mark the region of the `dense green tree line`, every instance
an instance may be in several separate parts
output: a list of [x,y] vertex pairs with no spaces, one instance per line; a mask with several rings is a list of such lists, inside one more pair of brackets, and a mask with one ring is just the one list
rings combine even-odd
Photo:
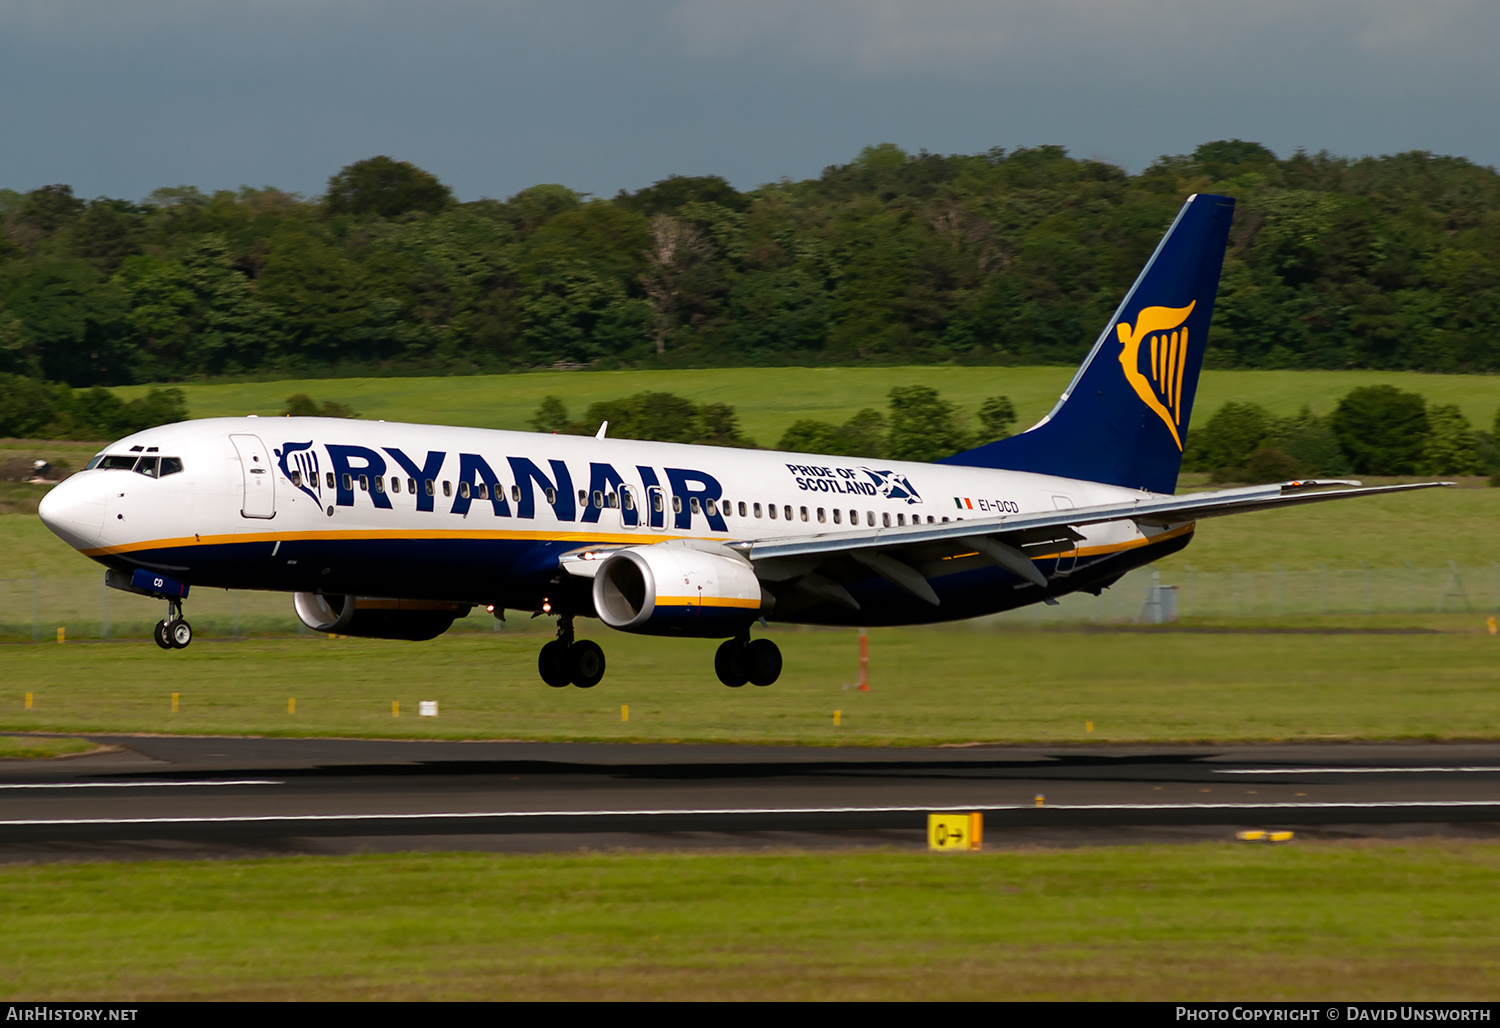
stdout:
[[0,437],[97,440],[117,438],[143,429],[185,420],[189,415],[182,389],[150,389],[146,396],[125,402],[108,389],[96,386],[85,390],[75,390],[65,385],[52,385],[24,377],[0,373]]
[[0,195],[0,371],[81,387],[252,373],[293,375],[345,370],[450,373],[568,364],[606,366],[885,362],[1075,363],[1086,351],[1187,194],[1213,190],[1239,198],[1208,358],[1210,366],[1500,371],[1500,174],[1462,159],[1419,153],[1356,160],[1300,152],[1282,160],[1259,144],[1226,140],[1158,161],[1138,175],[1052,147],[945,156],[876,145],[816,178],[740,192],[718,177],[675,177],[605,201],[556,185],[537,185],[506,199],[458,203],[444,184],[418,167],[378,156],[333,175],[325,197],[309,199],[267,188],[205,194],[189,186],[159,190],[141,203],[76,197],[66,184]]
[[1348,475],[1471,475],[1500,473],[1500,411],[1491,431],[1475,430],[1457,405],[1430,404],[1419,394],[1384,385],[1355,388],[1343,397],[1330,415],[1321,418],[1306,408],[1291,418],[1278,418],[1252,402],[1226,402],[1203,426],[1191,429],[1183,462],[1186,469],[1211,472],[1214,480],[1263,482],[1311,476]]

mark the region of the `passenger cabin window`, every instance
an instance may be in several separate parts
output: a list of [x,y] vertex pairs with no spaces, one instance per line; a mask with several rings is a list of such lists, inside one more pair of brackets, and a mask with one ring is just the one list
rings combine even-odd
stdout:
[[398,476],[392,476],[390,486],[390,491],[394,494],[399,494],[401,491],[401,482]]
[[834,524],[842,524],[841,510],[839,509],[834,509],[832,513]]
[[300,470],[293,470],[290,475],[290,479],[294,487],[300,488],[302,484],[302,478]]
[[445,479],[442,484],[442,489],[444,497],[452,497],[452,489],[451,482]]
[[630,511],[634,511],[636,509],[634,496],[633,492],[627,489],[622,489],[621,493],[623,509]]
[[758,519],[762,517],[762,505],[756,502],[753,506],[753,516]]
[[344,473],[342,476],[342,487],[344,491],[352,491],[353,487],[353,479],[351,473]]
[[552,487],[549,487],[544,490],[544,497],[549,505],[555,505],[557,501],[557,494],[556,489]]
[[857,526],[860,521],[859,513],[855,510],[849,510],[849,522],[851,526]]
[[326,487],[333,490],[336,486],[335,479],[335,474],[331,471],[326,472]]
[[898,513],[897,518],[897,522],[898,526],[905,526],[905,517],[904,513]]
[[414,496],[417,492],[417,484],[415,479],[409,477],[407,480],[407,491]]
[[368,492],[369,490],[369,477],[365,475],[361,475],[359,478],[359,483],[361,491]]
[[819,523],[826,523],[826,516],[825,509],[821,507],[817,509],[817,519]]
[[588,495],[586,490],[580,489],[578,492],[578,501],[580,505],[587,505],[588,499]]
[[809,509],[803,505],[800,509],[800,517],[803,522],[809,521]]
[[891,517],[889,512],[882,512],[882,519],[883,527],[891,527]]
[[790,521],[793,517],[793,513],[791,505],[784,505],[784,515],[786,520]]
[[777,506],[771,503],[767,508],[769,518],[773,520],[777,518]]
[[874,527],[876,523],[876,517],[874,511],[867,511],[867,525],[870,527]]
[[469,482],[465,481],[461,481],[458,486],[459,497],[462,498],[467,499],[471,497],[471,486]]
[[[714,500],[710,498],[705,501],[705,509],[707,514],[711,517],[716,516],[717,512],[716,504]],[[697,501],[695,500],[695,506]]]
[[433,496],[435,492],[435,485],[434,480],[426,479],[425,482],[425,491],[427,496]]
[[[383,494],[385,491],[384,477],[380,476],[375,476],[373,480],[374,490],[377,494]],[[394,477],[391,481],[395,482]]]
[[664,503],[663,496],[659,493],[652,493],[652,510],[657,513],[662,513],[664,509]]
[[691,513],[696,515],[702,513],[700,505],[700,501],[698,497],[695,496],[690,498],[690,507]]
[[603,492],[599,490],[595,490],[593,493],[593,507],[597,509],[603,508],[604,502]]
[[745,501],[738,501],[738,514],[742,517],[747,516],[747,505]]
[[672,501],[672,508],[674,513],[682,513],[682,502],[681,497],[673,496]]
[[489,487],[487,483],[478,483],[475,488],[477,498],[481,500],[487,500],[489,497]]
[[519,485],[513,485],[511,488],[511,494],[513,502],[519,503],[521,498],[521,491]]

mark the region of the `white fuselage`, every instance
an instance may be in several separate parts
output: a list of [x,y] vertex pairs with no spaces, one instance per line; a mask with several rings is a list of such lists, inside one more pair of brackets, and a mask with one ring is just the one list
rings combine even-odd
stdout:
[[[1096,506],[1150,495],[1118,487],[1042,475],[959,466],[638,441],[338,419],[251,417],[193,421],[139,432],[102,450],[104,465],[76,474],[48,494],[40,514],[50,527],[78,550],[116,568],[142,567],[211,586],[424,597],[536,610],[557,579],[557,559],[563,553],[591,546],[645,545],[676,539],[737,541],[807,537]],[[1153,541],[1130,519],[1086,526],[1073,552],[1038,555],[1049,560],[1087,561],[1143,548]],[[967,599],[950,605],[943,617],[963,617],[1016,605],[999,596],[993,604]],[[893,610],[889,620],[865,613],[870,624],[906,620]],[[180,460],[182,470],[161,475],[168,457]],[[934,620],[932,611],[915,611],[912,620]]]

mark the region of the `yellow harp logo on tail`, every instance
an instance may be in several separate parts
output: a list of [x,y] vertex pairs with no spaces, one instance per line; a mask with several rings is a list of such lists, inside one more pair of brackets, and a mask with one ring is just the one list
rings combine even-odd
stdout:
[[[1188,350],[1188,332],[1185,323],[1195,306],[1195,301],[1183,308],[1146,307],[1139,312],[1134,329],[1126,322],[1117,323],[1116,330],[1122,349],[1119,358],[1127,380],[1141,400],[1161,418],[1171,432],[1180,451],[1183,447],[1180,433],[1182,381]],[[1149,350],[1146,371],[1141,369],[1143,345],[1149,337]]]

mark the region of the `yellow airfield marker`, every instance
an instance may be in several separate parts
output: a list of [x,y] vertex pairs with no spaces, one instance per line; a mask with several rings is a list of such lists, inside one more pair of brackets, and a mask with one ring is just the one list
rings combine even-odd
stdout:
[[1035,807],[1042,808],[1045,802],[1045,798],[1043,794],[1035,794],[1034,801]]
[[288,714],[294,714],[296,707],[296,701],[294,697],[288,699]]
[[1092,733],[1094,729],[1094,723],[1091,721],[1086,721],[1086,733]]
[[628,722],[629,718],[629,708],[628,704],[621,704],[621,722]]
[[63,644],[65,640],[65,627],[58,627],[56,634],[56,642],[59,644]]
[[399,701],[392,701],[392,717],[399,717]]
[[1490,635],[1500,634],[1500,624],[1497,624],[1497,618],[1493,615],[1487,618],[1487,630]]
[[836,727],[840,726],[841,722],[841,710],[837,709],[833,712],[833,725]]
[[25,709],[32,709],[33,703],[33,695],[30,691],[25,694]]
[[174,714],[179,711],[179,693],[173,692],[171,695],[171,710]]
[[1236,833],[1236,838],[1241,841],[1261,841],[1268,834],[1262,830],[1247,830],[1245,831],[1240,831]]
[[928,818],[928,833],[929,849],[933,851],[979,851],[982,845],[982,813],[929,813]]

